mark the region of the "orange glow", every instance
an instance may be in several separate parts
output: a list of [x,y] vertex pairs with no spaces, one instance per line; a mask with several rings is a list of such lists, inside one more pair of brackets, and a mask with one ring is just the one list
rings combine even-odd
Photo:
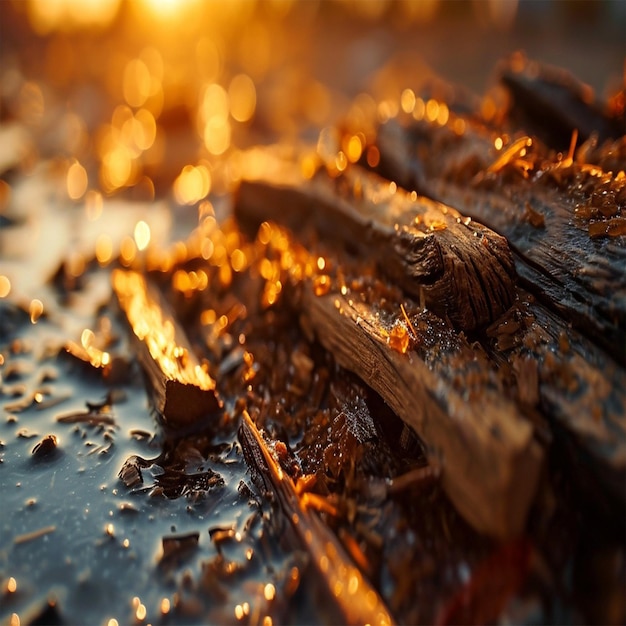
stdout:
[[373,168],[378,166],[380,161],[380,152],[376,146],[369,146],[367,153],[367,162],[369,166]]
[[315,154],[311,154],[304,157],[301,162],[301,173],[305,179],[310,179],[314,176],[316,171],[319,164],[319,160]]
[[347,166],[347,160],[346,156],[343,151],[339,151],[335,159],[335,165],[338,171],[341,172],[345,170]]
[[352,163],[356,163],[360,159],[362,152],[362,143],[361,138],[357,135],[352,135],[349,139],[347,143],[346,152],[348,160]]
[[155,119],[152,113],[148,110],[144,108],[139,110],[135,115],[135,119],[136,123],[134,127],[133,139],[138,148],[143,151],[148,150],[154,143],[156,136],[156,132],[157,128]]
[[231,137],[231,130],[229,120],[218,116],[214,116],[210,118],[205,127],[203,136],[205,145],[208,151],[213,155],[218,156],[224,153],[230,145]]
[[127,236],[122,240],[120,248],[120,259],[121,263],[128,267],[131,265],[135,258],[136,254],[136,246],[134,240],[130,237]]
[[247,122],[253,117],[256,106],[256,90],[253,82],[251,78],[245,74],[238,74],[231,80],[228,91],[228,95],[230,102],[230,114],[237,122]]
[[8,277],[0,274],[0,298],[6,298],[10,294],[11,290],[11,283]]
[[146,344],[152,358],[168,378],[185,383],[191,381],[203,391],[211,391],[215,389],[215,383],[199,364],[194,363],[188,349],[177,341],[176,330],[172,320],[164,315],[162,309],[150,294],[145,280],[141,274],[116,269],[113,273],[113,285],[121,306],[130,322],[135,335]]
[[453,127],[455,133],[460,136],[464,134],[466,129],[466,121],[459,117],[454,120]]
[[181,172],[174,183],[174,194],[176,199],[179,204],[193,205],[209,194],[211,187],[211,176],[208,168],[203,165],[196,166],[186,165]]
[[100,234],[96,242],[96,258],[99,264],[103,266],[107,264],[111,261],[113,253],[113,249],[112,242],[111,238],[105,234]]
[[74,161],[68,169],[66,180],[66,185],[68,194],[71,199],[76,200],[80,199],[84,195],[87,190],[88,184],[88,178],[86,170],[78,161]]
[[148,13],[162,22],[168,22],[173,19],[179,21],[187,17],[191,10],[199,4],[199,0],[141,0],[141,3]]
[[138,621],[142,621],[146,618],[147,612],[146,606],[140,603],[137,607],[135,612],[135,616]]
[[36,324],[39,319],[44,311],[44,307],[42,302],[38,299],[33,299],[30,304],[29,309],[31,323]]
[[426,104],[426,119],[430,122],[436,121],[439,113],[439,103],[433,99],[429,99]]
[[133,107],[140,107],[144,105],[152,90],[152,81],[149,69],[143,61],[138,59],[132,59],[125,67],[123,79],[123,91],[126,102]]
[[102,168],[101,172],[102,182],[105,189],[111,191],[124,186],[129,182],[133,170],[132,157],[127,147],[120,145],[103,156],[102,163]]
[[426,110],[426,106],[424,100],[421,98],[416,98],[415,105],[413,111],[413,117],[418,121],[423,120]]
[[117,14],[121,0],[29,0],[27,4],[28,15],[32,26],[38,34],[46,34],[55,30],[69,31],[86,27],[99,27],[103,28],[109,25]]
[[149,244],[151,235],[149,225],[145,221],[141,220],[136,224],[134,231],[134,237],[138,250],[141,251],[145,250]]
[[497,108],[495,102],[491,97],[485,97],[481,104],[481,113],[483,117],[486,121],[490,121],[496,113]]
[[269,583],[265,585],[264,590],[264,596],[267,601],[271,601],[275,598],[276,592],[275,586],[273,584]]
[[401,95],[401,106],[402,110],[406,113],[411,113],[415,110],[416,98],[414,92],[410,89],[405,89]]
[[449,109],[445,103],[440,103],[437,118],[437,123],[443,126],[447,124],[449,117]]
[[528,148],[532,147],[532,138],[524,136],[515,141],[497,158],[495,162],[490,165],[487,171],[497,173],[509,163],[518,158],[525,156]]
[[199,108],[199,118],[202,126],[209,122],[211,118],[216,117],[222,119],[226,119],[229,114],[229,96],[225,89],[220,85],[216,83],[212,83],[207,86],[204,91]]

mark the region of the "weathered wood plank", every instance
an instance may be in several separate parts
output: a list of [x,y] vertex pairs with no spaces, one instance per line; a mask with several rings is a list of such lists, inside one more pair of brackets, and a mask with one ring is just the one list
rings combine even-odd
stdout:
[[495,133],[466,119],[464,133],[458,134],[451,125],[442,126],[424,121],[393,120],[379,128],[378,145],[381,155],[381,171],[407,189],[412,189],[453,206],[463,213],[488,225],[506,238],[514,252],[516,269],[523,285],[567,321],[571,323],[613,355],[621,365],[626,362],[626,235],[626,180],[624,174],[605,172],[598,167],[578,163],[569,156],[557,161],[538,141],[523,137],[503,147],[500,152],[494,147]]
[[376,262],[379,268],[408,294],[453,323],[459,329],[470,330],[490,324],[511,305],[515,296],[513,261],[505,239],[445,205],[398,190],[396,186],[355,166],[332,178],[323,168],[311,179],[304,178],[297,168],[284,163],[276,163],[272,175],[243,178],[238,189],[235,211],[238,221],[256,228],[264,220],[274,220],[302,234],[313,231],[312,237],[334,242],[364,258]]
[[141,274],[131,271],[115,270],[112,275],[113,287],[121,308],[125,315],[138,345],[138,359],[149,380],[154,406],[166,427],[177,430],[181,429],[198,428],[207,416],[221,409],[222,403],[217,394],[215,382],[200,365],[187,340],[184,332],[176,322],[167,305],[155,289],[151,288]]
[[460,337],[427,312],[411,316],[414,331],[405,355],[393,339],[397,325],[387,326],[376,307],[334,292],[318,298],[311,289],[304,289],[301,311],[322,345],[333,354],[339,364],[358,375],[377,392],[387,403],[426,443],[430,457],[443,467],[442,482],[445,490],[461,514],[479,531],[501,537],[519,534],[524,528],[527,513],[535,492],[543,455],[541,448],[533,438],[533,427],[522,416],[515,404],[506,398],[490,370],[489,364]]
[[597,492],[581,493],[581,500],[601,500],[613,507],[616,503],[622,512],[626,506],[626,398],[626,371],[615,363],[611,357],[525,291],[520,288],[518,302],[487,331],[487,339],[483,342],[490,357],[498,366],[504,376],[508,376],[514,388],[513,395],[522,409],[530,415],[537,410],[547,421],[551,440],[569,440],[577,451],[577,458],[570,458],[572,465],[566,470]]
[[[382,390],[378,364],[368,367],[360,361],[369,360],[376,364],[379,359],[358,343],[351,347],[347,338],[345,352],[338,351],[332,339],[320,339],[335,354],[343,354],[341,364],[358,374],[380,393],[406,422],[410,404],[419,404],[429,388],[461,381],[466,385],[465,393],[474,399],[490,386],[494,394],[482,396],[482,406],[487,405],[499,394],[515,404],[515,411],[538,425],[545,442],[549,445],[553,427],[574,442],[585,463],[576,463],[583,474],[596,477],[592,482],[601,492],[624,503],[623,483],[626,478],[626,405],[625,372],[607,353],[573,329],[569,323],[544,306],[523,289],[518,289],[518,298],[511,308],[480,336],[489,361],[481,360],[485,356],[479,343],[470,347],[442,321],[431,315],[425,323],[431,330],[430,335],[443,338],[437,346],[432,343],[421,355],[429,373],[420,378],[422,386],[405,385],[396,388],[396,393],[408,393],[403,413],[398,409],[399,401],[389,400],[401,375],[389,375],[388,389]],[[238,194],[235,210],[241,220],[256,223],[266,217],[281,220],[286,206],[297,211],[296,203],[301,197],[288,193],[283,197],[278,190],[271,197],[260,193],[251,199],[248,194]],[[333,239],[309,244],[311,255],[323,254],[331,265],[342,267],[348,284],[350,272],[341,259],[342,246],[336,234]],[[337,313],[328,306],[313,326],[335,328]],[[465,346],[457,358],[445,357],[446,352],[438,348],[439,344]],[[319,303],[315,301],[298,304],[307,320],[319,308]],[[427,443],[431,443],[423,428],[409,417],[408,421]],[[390,333],[392,328],[383,331],[389,341],[401,347],[403,339]],[[350,298],[363,304],[363,292],[347,291]],[[405,300],[407,309],[420,307]],[[472,375],[459,373],[473,367]],[[366,316],[359,313],[358,320],[361,325]],[[401,304],[398,300],[396,306],[398,317]],[[495,370],[500,381],[493,382]],[[313,201],[309,199],[311,210],[315,210]],[[344,309],[345,294],[340,298]]]
[[587,141],[594,134],[600,142],[621,137],[626,131],[626,121],[623,110],[621,117],[601,103],[590,86],[583,83],[566,70],[530,60],[518,52],[498,66],[498,79],[511,95],[508,111],[509,121],[519,128],[524,128],[526,132],[537,136],[548,145],[558,150],[567,150],[573,132],[577,133],[581,142]]

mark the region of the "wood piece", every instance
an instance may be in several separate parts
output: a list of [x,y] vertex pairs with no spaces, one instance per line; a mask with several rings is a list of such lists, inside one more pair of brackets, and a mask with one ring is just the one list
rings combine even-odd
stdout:
[[320,519],[315,511],[305,506],[296,491],[292,480],[282,469],[249,414],[244,409],[239,435],[245,457],[253,472],[258,473],[268,489],[276,495],[281,510],[312,557],[313,564],[327,585],[331,595],[336,599],[346,624],[372,624],[387,625],[392,624],[393,620],[382,598],[354,564],[337,538]]
[[515,398],[525,411],[538,410],[548,419],[553,431],[559,431],[561,440],[565,437],[574,444],[576,453],[566,471],[588,490],[580,495],[582,499],[602,501],[603,505],[626,512],[626,388],[626,371],[607,354],[523,290],[519,290],[519,301],[497,322],[487,330],[489,340],[484,343],[489,354],[500,369],[509,371],[516,387]]
[[447,126],[422,122],[397,120],[381,126],[378,133],[378,145],[381,155],[381,171],[408,189],[414,189],[453,206],[463,213],[488,225],[506,238],[514,252],[516,269],[523,285],[567,321],[571,323],[613,355],[621,365],[626,362],[626,284],[624,280],[624,268],[626,261],[626,236],[617,234],[626,226],[626,179],[623,174],[606,173],[596,167],[578,163],[569,156],[560,161],[552,159],[537,141],[526,138],[504,147],[500,154],[494,147],[496,134],[466,120],[464,133],[459,135],[452,123]]
[[[478,379],[515,403],[518,413],[527,417],[539,428],[539,436],[546,443],[551,442],[553,429],[561,434],[559,442],[573,442],[577,453],[570,460],[567,471],[578,475],[587,488],[583,497],[590,499],[601,498],[605,504],[619,502],[623,509],[626,499],[622,488],[626,478],[626,390],[623,384],[626,374],[605,351],[586,339],[565,321],[540,303],[523,289],[519,289],[517,302],[480,337],[490,362],[481,361],[481,344],[473,344],[471,350],[465,340],[434,316],[424,318],[432,336],[440,336],[443,344],[464,346],[457,359],[444,358],[435,345],[421,355],[437,375],[425,384],[437,385],[437,376],[450,381],[463,369],[463,357],[480,371]],[[328,248],[326,241],[311,247],[307,255],[315,260],[319,254],[324,257],[327,267],[340,267],[344,284],[352,285],[365,266],[361,261],[351,261],[335,247]],[[398,292],[380,295],[393,305],[401,326],[388,326],[389,340],[401,348],[404,340],[408,348],[413,330],[402,332],[409,320],[400,315],[401,303]],[[346,351],[344,366],[360,373],[359,360],[363,358],[360,349]],[[314,290],[324,292],[334,281],[328,275],[314,279]],[[370,288],[361,286],[350,290],[352,300],[361,300]],[[475,379],[472,393],[477,398],[484,392]],[[310,304],[295,303],[306,315],[310,315]],[[500,386],[488,379],[497,370]],[[329,310],[328,325],[334,325],[334,312]],[[274,206],[285,206],[288,201],[277,198]],[[246,215],[246,206],[238,206],[238,215]],[[404,300],[408,309],[418,307]],[[412,424],[421,437],[425,438],[424,433]],[[289,247],[297,257],[292,240]],[[375,386],[368,378],[364,378],[368,384]]]
[[394,347],[394,324],[387,328],[383,315],[372,306],[337,293],[316,297],[311,289],[303,289],[301,312],[323,346],[332,353],[339,364],[358,375],[377,392],[385,401],[425,442],[433,464],[443,466],[442,485],[457,509],[472,526],[481,532],[500,537],[514,536],[522,532],[538,480],[543,455],[540,445],[533,439],[533,427],[522,416],[515,404],[506,398],[486,362],[460,337],[430,313],[423,312],[411,322],[417,334],[404,354]]
[[490,230],[444,205],[406,193],[390,183],[354,165],[335,177],[321,169],[310,181],[301,176],[298,170],[287,163],[274,162],[269,174],[247,176],[245,172],[237,193],[235,213],[239,222],[257,228],[265,219],[278,222],[301,234],[314,229],[313,237],[334,242],[366,259],[375,261],[380,269],[406,292],[461,329],[470,330],[490,324],[511,305],[515,296],[513,260],[505,240]]
[[198,428],[209,415],[221,409],[222,403],[217,394],[214,381],[200,365],[191,348],[182,329],[177,324],[168,307],[155,289],[150,287],[142,275],[134,271],[115,270],[112,275],[113,287],[122,310],[138,343],[138,357],[151,386],[154,406],[165,426],[174,429]]

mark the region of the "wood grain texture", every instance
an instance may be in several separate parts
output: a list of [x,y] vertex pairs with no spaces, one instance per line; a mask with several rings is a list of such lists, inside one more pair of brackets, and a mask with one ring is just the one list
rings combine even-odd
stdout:
[[303,291],[302,314],[323,346],[332,353],[339,364],[358,375],[379,394],[396,413],[415,430],[426,444],[430,456],[443,467],[443,487],[460,513],[479,531],[499,537],[513,536],[522,532],[535,491],[543,457],[542,449],[533,438],[533,427],[522,416],[517,406],[502,394],[486,360],[480,358],[464,340],[427,313],[421,322],[415,321],[420,347],[403,354],[389,345],[389,333],[375,308],[336,293],[318,297],[308,288]]
[[292,480],[282,469],[270,447],[248,413],[244,410],[239,431],[239,438],[247,463],[267,491],[274,493],[281,512],[293,527],[301,543],[310,555],[311,561],[330,591],[345,624],[376,624],[380,626],[390,626],[394,621],[382,598],[352,561],[341,543],[313,509],[304,505],[304,499],[298,495]]
[[[498,154],[493,145],[495,135],[476,124],[460,135],[449,127],[423,122],[407,122],[392,121],[379,127],[378,144],[381,154],[381,171],[407,189],[412,189],[453,206],[463,213],[486,224],[505,237],[513,250],[516,270],[523,285],[566,321],[571,323],[610,353],[620,365],[626,362],[626,235],[611,236],[611,228],[622,228],[622,208],[626,200],[626,180],[618,175],[572,163],[524,176],[519,168],[527,166],[515,157],[498,167]],[[606,223],[606,236],[594,236]],[[611,218],[604,220],[601,211],[612,211]],[[592,211],[598,213],[598,219],[585,217]],[[527,150],[542,150],[535,142]]]
[[326,240],[353,252],[362,258],[375,261],[380,270],[412,297],[422,301],[431,309],[460,329],[469,330],[485,326],[492,322],[512,304],[515,294],[513,259],[505,239],[447,206],[397,189],[395,185],[356,166],[333,178],[323,168],[310,180],[304,179],[286,162],[271,176],[243,177],[237,192],[235,214],[239,222],[254,228],[267,219],[285,225],[305,238]]

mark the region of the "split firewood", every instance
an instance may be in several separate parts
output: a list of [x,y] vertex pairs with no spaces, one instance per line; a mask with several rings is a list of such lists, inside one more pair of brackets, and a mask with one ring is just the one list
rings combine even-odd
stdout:
[[624,265],[626,261],[626,178],[623,172],[605,172],[598,166],[579,162],[572,143],[568,155],[559,159],[536,140],[525,136],[507,140],[469,120],[463,120],[461,134],[456,119],[443,126],[425,121],[397,119],[381,126],[378,132],[377,146],[381,153],[380,170],[407,189],[412,189],[453,206],[463,213],[488,225],[507,239],[514,253],[516,270],[523,285],[566,321],[572,324],[605,349],[621,364],[626,363],[626,284],[624,280]]
[[[460,390],[476,401],[476,415],[499,394],[513,401],[518,412],[537,424],[535,416],[539,416],[540,437],[547,443],[551,440],[551,424],[572,441],[580,452],[579,457],[571,460],[583,474],[587,473],[595,479],[584,483],[598,485],[598,492],[624,503],[623,485],[626,475],[626,393],[622,383],[626,373],[605,352],[536,300],[523,289],[519,289],[518,301],[487,330],[481,341],[491,362],[485,363],[482,347],[476,343],[470,348],[464,338],[453,333],[449,327],[432,315],[413,327],[431,337],[440,337],[443,345],[464,347],[455,359],[442,359],[442,350],[431,341],[429,351],[422,351],[421,357],[433,379],[419,378],[421,386],[408,385],[395,393],[407,393],[405,405],[423,405],[422,393],[432,399],[431,385],[445,396],[447,387],[443,381],[463,381],[467,388]],[[400,411],[392,397],[396,382],[403,377],[393,370],[394,365],[372,350],[368,340],[354,344],[360,347],[338,351],[332,338],[339,319],[338,309],[328,306],[320,311],[321,304],[313,298],[311,302],[297,303],[302,311],[302,319],[312,319],[321,342],[336,355],[342,355],[341,365],[359,375],[382,395],[389,405],[434,449],[431,433],[426,433],[410,408]],[[398,300],[396,318],[378,333],[393,347],[408,351],[416,335],[402,314]],[[288,202],[277,197],[263,208],[263,194],[253,199],[252,220],[248,217],[247,195],[238,194],[235,212],[243,222],[257,221],[264,215],[278,217],[274,208]],[[357,290],[339,291],[340,310],[350,310],[353,305],[345,306],[346,295],[363,305],[363,293]],[[346,346],[364,331],[363,322],[367,315],[356,313],[357,328],[339,331],[347,333]],[[345,263],[335,258],[341,249],[323,250],[327,265],[339,265],[346,273],[345,282],[349,283]],[[484,381],[492,381],[495,370],[504,381],[493,395],[483,394]],[[324,295],[329,291],[331,282],[327,276],[316,278],[311,291]],[[469,375],[459,375],[469,363],[481,373],[468,382]],[[442,428],[455,429],[455,420],[448,418],[441,421]],[[388,382],[381,381],[381,368],[391,370]],[[319,246],[313,245],[311,255],[321,254]],[[420,310],[420,306],[405,302],[406,308]],[[477,477],[473,482],[475,489],[483,479]],[[377,364],[369,369],[363,363],[368,361]],[[482,458],[483,452],[474,452],[475,457]],[[459,475],[464,476],[462,468],[458,468]]]
[[112,277],[114,290],[134,336],[137,340],[139,361],[149,381],[154,407],[166,427],[178,430],[197,429],[208,416],[221,409],[222,403],[217,394],[215,382],[200,364],[188,342],[184,332],[178,325],[167,305],[155,289],[150,287],[142,275],[133,271],[115,270]]
[[522,532],[537,484],[543,453],[540,446],[533,438],[533,428],[514,404],[504,396],[485,359],[481,359],[465,341],[427,312],[409,314],[412,330],[399,321],[387,322],[375,306],[335,293],[317,296],[308,288],[302,294],[302,314],[322,345],[333,354],[338,363],[359,376],[377,392],[405,423],[411,426],[426,444],[429,457],[443,468],[442,485],[457,509],[472,526],[481,532],[500,537],[514,536]]
[[322,521],[314,510],[303,504],[302,498],[298,496],[292,479],[284,472],[261,433],[246,411],[244,410],[239,434],[239,438],[248,464],[252,472],[258,475],[267,489],[276,496],[280,509],[291,524],[300,540],[310,554],[315,567],[328,587],[331,596],[335,598],[346,624],[369,624],[390,625],[393,620],[382,598],[352,561],[337,538]]
[[[542,456],[541,447],[533,440],[533,429],[512,401],[505,398],[493,367],[470,347],[465,338],[434,314],[424,311],[417,324],[420,329],[418,333],[406,328],[402,319],[385,323],[376,305],[354,300],[339,291],[325,295],[319,290],[304,288],[301,314],[325,348],[331,352],[340,365],[360,376],[413,429],[429,448],[433,463],[444,465],[443,486],[460,513],[479,531],[498,536],[509,536],[521,533],[536,488]],[[366,215],[378,210],[374,198],[381,200],[380,212],[389,211],[402,219],[402,210],[410,211],[413,201],[409,196],[390,194],[389,185],[376,178],[369,182],[366,173],[356,178],[360,191],[354,192],[355,181],[346,188],[322,175],[309,184],[289,184],[284,165],[274,162],[283,184],[275,183],[258,176],[252,182],[244,179],[236,196],[235,215],[241,223],[255,225],[265,219],[278,219],[297,228],[289,216],[296,214],[301,223],[310,215],[336,214],[343,223],[339,226],[328,217],[310,217],[313,226],[323,228],[319,237],[325,239],[335,223],[335,243],[339,234],[344,234],[343,245],[352,247],[354,235],[346,242],[349,233],[366,231],[370,222],[345,199],[346,194],[361,205],[372,204]],[[439,207],[424,202],[424,206],[446,216]],[[411,302],[411,311],[422,311],[425,306]],[[417,264],[415,272],[429,270]],[[290,206],[290,211],[278,211],[281,206]],[[482,285],[475,283],[471,287],[479,291]],[[448,240],[447,245],[454,249],[454,241]],[[384,248],[391,256],[392,245]],[[298,180],[298,174],[292,172],[292,180]],[[418,342],[418,352],[411,345]],[[464,297],[472,298],[469,289]]]
[[411,296],[462,330],[471,330],[488,325],[509,308],[515,297],[513,260],[505,240],[490,230],[444,205],[397,189],[395,185],[355,166],[334,177],[321,168],[312,179],[303,178],[298,168],[284,163],[274,163],[273,173],[242,178],[234,211],[240,223],[257,228],[264,220],[275,221],[302,235],[313,228],[313,238],[332,242],[376,262],[379,269]]

